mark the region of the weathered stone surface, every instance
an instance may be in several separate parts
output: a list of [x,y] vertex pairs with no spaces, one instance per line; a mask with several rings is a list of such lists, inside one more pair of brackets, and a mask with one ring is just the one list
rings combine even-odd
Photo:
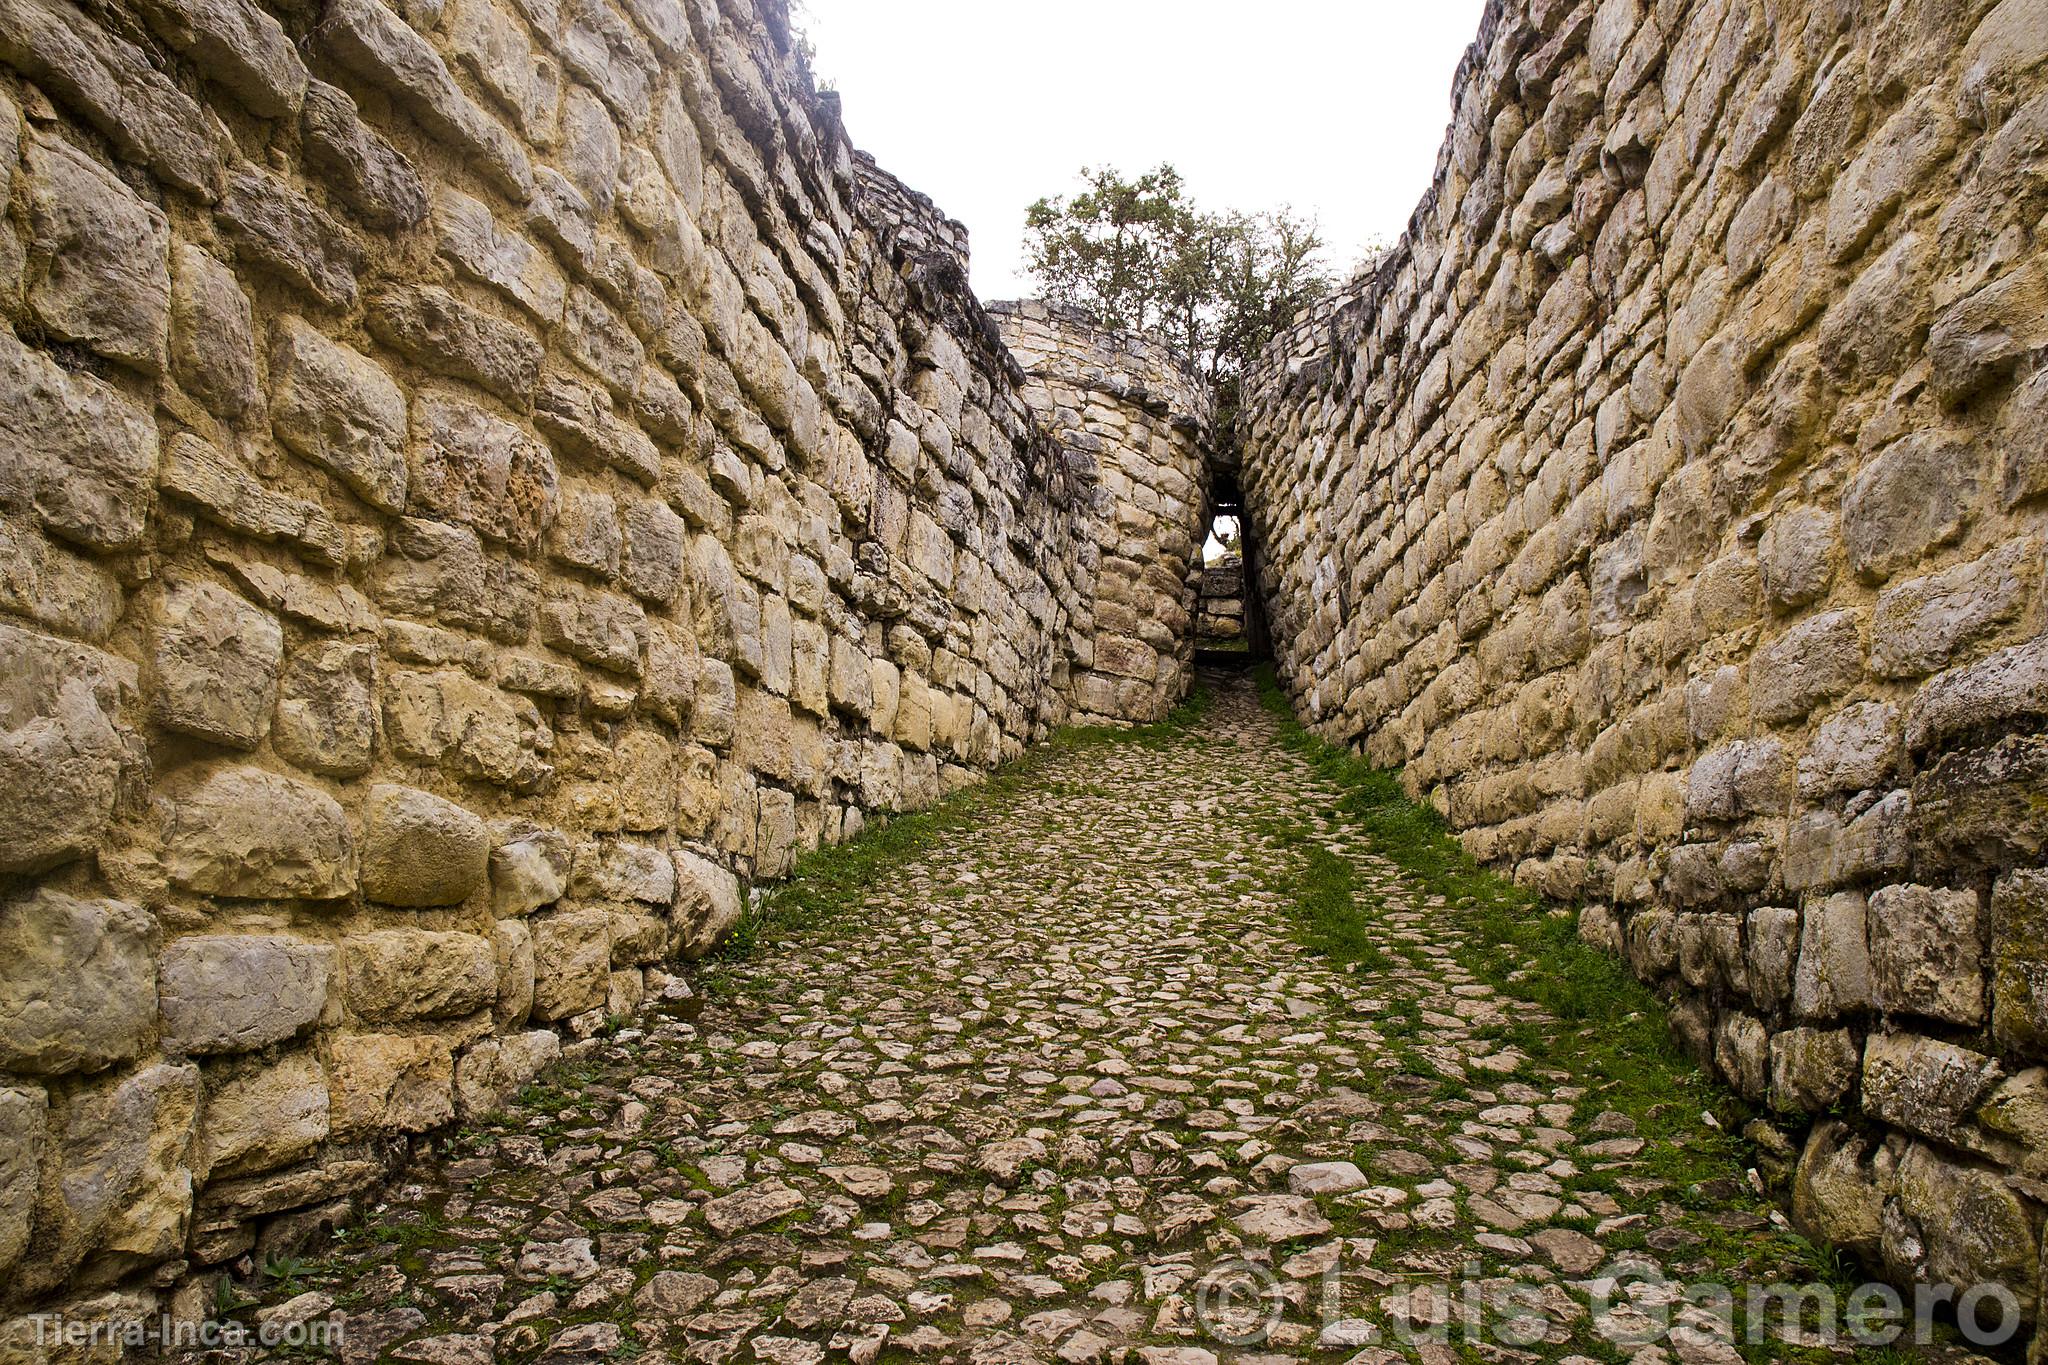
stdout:
[[1975,1025],[1983,1022],[1983,937],[1980,927],[1981,908],[1976,892],[1940,890],[1921,886],[1891,886],[1873,893],[1869,903],[1870,947],[1877,1004],[1888,1013],[1917,1015],[1964,1025]]
[[1885,450],[1853,480],[1842,496],[1842,533],[1848,564],[1855,574],[1867,581],[1882,581],[1894,572],[1917,562],[1925,552],[1958,536],[1977,486],[1975,454],[1968,446],[1927,433],[1910,436]]
[[428,210],[427,191],[412,163],[362,121],[355,103],[344,91],[314,80],[305,91],[301,128],[307,163],[323,173],[341,196],[370,226],[382,228],[412,227],[425,220]]
[[179,775],[169,787],[163,837],[165,870],[176,885],[204,894],[243,898],[332,900],[348,895],[356,886],[353,838],[345,814],[331,796],[309,784],[252,767],[219,764]]
[[1897,772],[1901,751],[1901,722],[1896,708],[1887,704],[1868,702],[1849,705],[1820,724],[1798,766],[1798,794],[1806,800],[1819,800],[1838,792],[1855,791],[1888,785]]
[[469,381],[517,406],[530,402],[544,358],[541,345],[529,331],[466,304],[446,290],[432,286],[403,286],[383,291],[370,301],[365,320],[372,334],[426,368]]
[[348,229],[282,181],[254,170],[240,169],[229,173],[216,218],[241,255],[252,259],[330,308],[344,308],[356,301],[358,273],[364,262],[364,251]]
[[152,623],[150,694],[152,717],[161,726],[233,748],[254,749],[269,732],[278,676],[283,661],[283,632],[277,620],[234,593],[213,583],[195,581],[170,584],[160,599]]
[[159,968],[161,1044],[166,1053],[191,1056],[259,1050],[283,1041],[316,1024],[323,1017],[336,964],[336,951],[329,945],[261,935],[210,935],[181,938],[166,945]]
[[467,525],[487,538],[530,553],[554,517],[557,503],[557,472],[548,449],[516,426],[472,404],[429,394],[414,405],[414,422],[418,437],[411,485],[414,502],[424,512]]
[[1991,982],[1994,1034],[2000,1047],[2031,1057],[2048,1056],[2048,872],[2024,871],[2012,873],[1997,883],[1991,900]]
[[448,1042],[440,1038],[371,1033],[339,1036],[332,1041],[329,1068],[329,1115],[332,1135],[338,1139],[392,1132],[420,1133],[450,1121],[454,1115],[454,1065]]
[[127,749],[118,726],[122,670],[117,660],[97,650],[0,624],[0,873],[38,872],[84,854],[96,846],[112,815]]
[[490,851],[489,833],[480,817],[455,804],[417,789],[388,784],[371,787],[362,817],[362,887],[367,898],[388,905],[419,908],[460,904],[485,883]]
[[1869,1145],[1842,1122],[1832,1120],[1818,1125],[1809,1137],[1797,1171],[1793,1194],[1793,1220],[1809,1236],[1858,1254],[1870,1254],[1876,1251],[1880,1235],[1884,1197],[1869,1169]]
[[376,729],[375,703],[376,653],[374,647],[337,641],[318,641],[290,654],[283,669],[273,739],[280,756],[308,771],[335,779],[364,775],[371,767]]
[[674,913],[679,931],[681,956],[690,960],[701,958],[717,946],[739,921],[744,907],[736,877],[728,870],[695,853],[681,849],[674,854],[678,893]]
[[1975,664],[1949,670],[1930,681],[1919,694],[1909,712],[1907,726],[1908,744],[1917,753],[1973,733],[1992,733],[2028,720],[2048,717],[2048,641],[2038,641],[2000,651]]
[[1752,709],[1759,720],[1776,723],[1799,720],[1823,701],[1842,695],[1863,679],[1864,659],[1861,624],[1853,612],[1837,611],[1806,621],[1758,652],[1750,667]]
[[1879,599],[1871,630],[1871,670],[1883,677],[1917,677],[1932,673],[1954,661],[1959,653],[2023,611],[2042,575],[2037,543],[2029,540],[2013,541],[1981,558],[1934,575],[1895,585]]
[[207,1076],[194,1163],[195,1174],[202,1179],[266,1172],[306,1159],[329,1134],[329,1081],[317,1056],[311,1052],[295,1052],[273,1063],[257,1063]]
[[490,1114],[561,1057],[561,1037],[550,1030],[536,1030],[488,1039],[467,1051],[457,1062],[455,1075],[457,1111],[466,1116]]
[[568,838],[556,830],[527,831],[496,845],[490,854],[489,867],[494,906],[499,916],[523,916],[558,902],[567,891],[573,856]]
[[397,514],[405,509],[408,473],[405,459],[406,407],[403,395],[385,370],[361,354],[325,338],[299,318],[285,317],[276,325],[271,356],[272,420],[278,440],[291,450],[340,478],[349,488],[378,510]]
[[553,740],[537,708],[529,699],[507,693],[462,673],[446,670],[437,672],[392,671],[386,683],[383,717],[384,733],[395,752],[411,761],[439,765],[458,776],[486,781],[518,791],[533,791],[545,783],[554,770],[545,758]]
[[497,960],[490,941],[472,934],[394,928],[353,936],[343,943],[346,972],[344,994],[350,1012],[361,1020],[378,1023],[467,1016],[495,1000],[497,989]]
[[1849,1093],[1857,1081],[1862,1056],[1849,1030],[1826,1031],[1802,1028],[1785,1031],[1770,1039],[1771,1104],[1782,1111],[1812,1115],[1825,1114]]
[[610,961],[609,920],[602,912],[587,910],[556,910],[536,915],[530,922],[535,956],[534,1017],[545,1022],[564,1019],[604,1005],[608,994]]
[[37,518],[54,534],[93,551],[117,551],[136,547],[147,526],[157,465],[157,430],[149,413],[111,386],[86,374],[69,374],[41,353],[23,346],[10,333],[0,334],[0,506]]
[[2038,1244],[2031,1215],[2022,1201],[1994,1171],[1957,1163],[1926,1144],[1916,1144],[1900,1164],[1898,1181],[1900,1209],[1916,1223],[1925,1242],[1926,1272],[1938,1282],[1959,1285],[2003,1284],[2009,1288],[2025,1314],[2037,1303]]
[[40,1163],[46,1140],[48,1103],[45,1093],[38,1089],[11,1086],[0,1089],[0,1270],[12,1270],[28,1247],[40,1178]]
[[181,1250],[192,1209],[193,1183],[188,1158],[200,1095],[198,1068],[190,1065],[157,1064],[75,1093],[51,1113],[50,1138],[57,1179],[46,1188],[38,1225],[49,1239],[50,1259],[27,1269],[29,1284],[48,1287],[91,1254],[152,1260]]
[[180,245],[175,252],[169,323],[169,354],[176,381],[215,414],[227,420],[236,419],[254,407],[259,398],[251,304],[230,270],[196,246]]
[[644,641],[647,626],[643,609],[631,599],[607,592],[575,589],[564,583],[555,596],[541,605],[540,630],[542,640],[581,660],[614,673],[636,678],[642,673]]
[[151,915],[124,902],[83,900],[41,889],[0,903],[0,1066],[22,1073],[55,1074],[96,1070],[143,1054],[155,1011],[157,927]]
[[545,326],[561,322],[568,289],[559,269],[537,248],[523,238],[501,229],[486,204],[452,189],[437,189],[433,201],[432,216],[440,251],[464,275],[499,292]]
[[38,320],[54,337],[82,344],[114,360],[153,374],[164,369],[170,312],[169,225],[162,211],[144,202],[106,170],[64,143],[34,136],[25,147],[30,213],[28,300]]
[[1808,907],[1804,915],[1795,983],[1794,1011],[1803,1020],[1828,1021],[1868,1009],[1873,1002],[1867,928],[1867,902],[1860,893],[1842,893]]
[[1904,1130],[1938,1140],[1953,1140],[1972,1112],[2003,1076],[1997,1063],[1989,1057],[1950,1044],[1911,1034],[1878,1034],[1866,1042],[1862,1080],[1864,1109],[1871,1115]]
[[228,87],[249,111],[263,118],[277,118],[298,112],[308,83],[306,68],[278,21],[245,0],[145,0],[139,7],[151,26],[161,37],[206,72],[209,78]]

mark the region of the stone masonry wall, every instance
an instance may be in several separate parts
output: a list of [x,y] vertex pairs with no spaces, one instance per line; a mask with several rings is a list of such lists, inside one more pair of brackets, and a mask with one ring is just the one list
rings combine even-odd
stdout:
[[1004,340],[1030,376],[1022,395],[1043,429],[1052,433],[1084,517],[1084,544],[1077,558],[1069,674],[1061,680],[1079,722],[1158,721],[1191,689],[1199,552],[1208,527],[1208,463],[1212,400],[1208,386],[1168,349],[1148,337],[1101,328],[1076,311],[1027,302],[991,305]]
[[1582,926],[1672,995],[1683,1039],[1747,1096],[1810,1128],[1792,1194],[1800,1222],[1904,1279],[2003,1283],[2036,1315],[2048,1166],[2048,666],[2042,556],[2048,497],[2048,7],[2031,0],[1498,0],[1460,73],[1436,185],[1387,263],[1284,335],[1252,381],[1244,474],[1281,674],[1306,722],[1405,775],[1447,814],[1474,853],[1556,898],[1589,902]]
[[[1152,610],[1110,567],[1165,599],[1182,588],[1195,433],[1165,403],[1085,377],[1030,383],[967,288],[964,232],[849,148],[832,99],[812,93],[779,0],[277,0],[0,0],[0,1089],[0,1309],[170,1288],[184,1273],[283,1246],[381,1173],[407,1137],[494,1104],[564,1047],[669,985],[663,965],[706,953],[742,912],[744,882],[785,874],[796,854],[969,781],[1074,714],[1149,720],[1183,682],[1181,641],[1111,612]],[[1104,661],[1132,635],[1162,659]]]

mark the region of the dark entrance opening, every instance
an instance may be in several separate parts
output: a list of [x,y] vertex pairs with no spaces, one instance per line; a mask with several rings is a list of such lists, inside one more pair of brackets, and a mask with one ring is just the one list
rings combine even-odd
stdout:
[[1256,567],[1248,520],[1244,517],[1242,496],[1233,473],[1216,471],[1210,501],[1208,529],[1201,552],[1195,622],[1196,662],[1208,666],[1247,667],[1268,657],[1268,643],[1255,574]]

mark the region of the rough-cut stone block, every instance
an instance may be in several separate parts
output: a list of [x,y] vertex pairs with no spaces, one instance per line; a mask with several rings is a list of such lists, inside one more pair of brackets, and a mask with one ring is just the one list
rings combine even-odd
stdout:
[[665,503],[651,499],[629,503],[624,514],[624,552],[621,568],[622,579],[628,590],[655,607],[671,604],[682,586],[686,525]]
[[278,1169],[306,1158],[328,1137],[330,1097],[328,1077],[316,1054],[296,1051],[271,1064],[255,1063],[208,1075],[195,1159],[195,1173],[203,1179],[254,1174]]
[[1927,551],[1960,535],[1979,485],[1979,455],[1974,447],[1930,433],[1915,433],[1887,448],[1851,481],[1842,498],[1843,538],[1849,566],[1864,581],[1877,582],[1917,562]]
[[1843,694],[1863,680],[1864,660],[1861,627],[1855,612],[1837,610],[1798,625],[1757,653],[1750,666],[1752,709],[1758,720],[1774,724],[1799,720],[1824,701]]
[[283,670],[273,740],[280,755],[301,768],[325,776],[341,778],[357,777],[370,770],[375,733],[375,648],[338,641],[315,641],[291,653]]
[[23,1266],[29,1289],[49,1288],[93,1253],[153,1260],[176,1255],[183,1247],[193,1203],[193,1176],[187,1164],[199,1100],[199,1074],[196,1066],[157,1064],[71,1095],[51,1116],[52,1157],[57,1177],[47,1189],[38,1225],[50,1251],[47,1261]]
[[1861,1254],[1875,1254],[1880,1240],[1885,1197],[1869,1165],[1870,1144],[1843,1122],[1832,1120],[1817,1125],[1810,1136],[1795,1175],[1792,1216],[1796,1226],[1818,1240]]
[[410,1037],[386,1034],[361,1034],[336,1037],[331,1044],[329,1111],[332,1136],[342,1140],[383,1134],[424,1132],[450,1121],[454,1115],[452,1052],[447,1041],[436,1037]]
[[159,969],[162,1046],[167,1053],[193,1056],[258,1050],[283,1041],[318,1022],[324,1013],[337,956],[331,946],[260,935],[211,935],[180,938],[166,946]]
[[246,0],[144,0],[139,7],[153,29],[212,79],[229,88],[249,111],[263,118],[278,118],[298,112],[308,83],[307,71],[291,41],[276,20]]
[[2038,862],[2048,851],[2048,736],[2011,736],[1989,747],[1947,753],[1916,777],[1911,794],[1922,845],[1960,866],[1999,869]]
[[259,398],[251,304],[230,270],[199,248],[182,244],[175,253],[169,339],[171,367],[179,385],[217,415],[232,421],[250,410]]
[[516,426],[470,403],[429,394],[414,404],[414,425],[419,437],[411,487],[418,510],[470,526],[485,537],[531,553],[556,514],[557,472],[548,448]]
[[0,1272],[11,1272],[19,1262],[29,1243],[40,1180],[40,1170],[47,1129],[48,1099],[40,1089],[12,1086],[0,1087]]
[[1753,814],[1782,812],[1790,795],[1790,762],[1783,744],[1775,740],[1739,741],[1701,756],[1686,779],[1686,812],[1688,820],[1695,822],[1731,821]]
[[681,849],[674,856],[680,890],[675,912],[680,935],[680,953],[687,959],[696,960],[711,951],[738,924],[744,904],[736,878],[730,871],[693,852]]
[[356,300],[357,276],[364,262],[364,251],[349,230],[283,182],[260,172],[241,168],[230,174],[215,217],[243,257],[252,259],[330,308],[346,308]]
[[1927,683],[1915,700],[1907,719],[1908,746],[1917,754],[1971,734],[1988,734],[2048,717],[2048,639],[2004,649],[1979,662],[1942,673]]
[[1996,1061],[1981,1054],[1937,1040],[1910,1034],[1875,1034],[1866,1042],[1862,1077],[1864,1110],[1871,1116],[1908,1132],[1937,1140],[1954,1140],[1978,1105],[2004,1076]]
[[536,706],[526,697],[514,696],[459,672],[398,672],[388,675],[384,700],[384,732],[394,751],[410,761],[437,764],[457,775],[528,793],[541,787],[554,770],[544,757],[553,740]]
[[1896,774],[1901,752],[1901,724],[1896,708],[1885,703],[1869,702],[1853,704],[1820,724],[1798,766],[1799,795],[1806,800],[1819,800],[1839,792],[1864,790],[1888,785]]
[[2048,1058],[2048,871],[2021,871],[1998,880],[1991,903],[1991,959],[1994,1035],[2000,1048],[2034,1058]]
[[1981,907],[1976,893],[1907,885],[1882,888],[1871,896],[1869,904],[1870,945],[1877,1004],[1888,1013],[1917,1015],[1963,1025],[1983,1022],[1983,940],[1979,925]]
[[97,1070],[141,1055],[154,1022],[158,931],[152,916],[125,902],[81,900],[49,890],[38,890],[0,905],[0,1067],[24,1073],[55,1074]]
[[460,904],[485,883],[490,847],[488,832],[481,818],[451,802],[413,788],[393,785],[372,786],[363,812],[362,885],[366,897],[383,904],[419,908]]
[[523,916],[558,902],[567,892],[572,865],[572,849],[568,837],[555,830],[526,830],[498,844],[491,852],[489,866],[495,911],[499,916]]
[[412,227],[423,221],[428,213],[428,194],[416,170],[405,157],[361,121],[355,101],[335,87],[316,81],[307,87],[302,115],[302,144],[308,162],[369,225],[380,228]]
[[530,401],[542,367],[542,345],[526,329],[469,306],[443,288],[415,284],[385,290],[371,300],[365,319],[372,334],[424,367],[471,382],[519,407]]
[[253,767],[210,766],[175,778],[168,793],[163,862],[169,876],[176,885],[204,894],[240,898],[334,900],[355,890],[354,843],[346,817],[335,800],[317,787]]
[[1861,1056],[1853,1034],[1846,1029],[1829,1031],[1801,1028],[1781,1032],[1770,1040],[1771,1105],[1780,1111],[1812,1115],[1825,1114],[1849,1093],[1858,1078]]
[[1794,1013],[1803,1020],[1829,1021],[1870,1008],[1872,1001],[1865,898],[1860,893],[1843,893],[1806,907],[1794,988]]
[[1768,602],[1778,612],[1792,611],[1818,600],[1825,593],[1833,578],[1836,519],[1816,508],[1794,508],[1774,520],[1764,534],[1759,547],[1759,563]]
[[0,507],[33,515],[54,534],[96,552],[133,549],[142,539],[152,503],[158,456],[157,429],[151,414],[112,386],[88,375],[68,373],[40,352],[22,346],[9,331],[0,331]]
[[1925,1273],[1933,1283],[1963,1286],[2003,1285],[2010,1289],[2022,1314],[2031,1314],[2038,1301],[2039,1246],[2034,1215],[1998,1172],[1957,1162],[1927,1144],[1915,1144],[1898,1167],[1898,1198],[1901,1211],[1917,1225],[1925,1247]]
[[549,1030],[536,1030],[487,1039],[469,1050],[457,1063],[455,1080],[457,1109],[464,1116],[480,1117],[492,1113],[561,1056],[561,1036]]
[[501,230],[487,205],[453,189],[440,189],[435,193],[432,215],[440,251],[462,274],[496,290],[544,325],[558,324],[563,316],[568,289],[559,269],[539,250],[518,234]]
[[28,298],[37,318],[55,338],[78,342],[114,360],[154,375],[164,368],[170,312],[169,223],[160,209],[145,203],[113,175],[65,143],[33,137],[25,148],[29,187],[31,265]]
[[535,962],[533,1016],[544,1022],[562,1020],[602,1006],[608,997],[610,964],[609,917],[599,910],[558,910],[539,914],[530,920]]
[[581,570],[608,581],[617,576],[623,544],[616,503],[611,494],[573,485],[563,490],[558,513],[547,538],[550,557],[569,569]]
[[607,671],[636,678],[642,673],[644,640],[647,630],[645,613],[636,601],[612,593],[577,589],[564,582],[540,609],[541,639],[564,652]]
[[277,439],[289,449],[336,476],[373,507],[397,514],[405,509],[408,474],[405,458],[406,410],[404,396],[385,370],[359,353],[328,340],[299,318],[286,316],[276,325],[271,358],[272,420]]
[[0,624],[0,873],[40,872],[90,851],[97,844],[112,815],[128,747],[117,727],[123,665],[97,650]]
[[161,726],[233,748],[254,749],[268,733],[284,645],[282,629],[276,619],[227,589],[202,581],[172,584],[163,594],[153,618],[150,698],[153,719]]
[[345,999],[350,1012],[361,1020],[383,1023],[465,1016],[481,1009],[497,997],[497,962],[490,941],[472,934],[396,928],[353,936],[345,941]]
[[1910,678],[1932,673],[1952,662],[1958,653],[2023,612],[2042,574],[2037,542],[2021,540],[2008,543],[1982,558],[1925,578],[1897,584],[1880,598],[1872,624],[1871,671],[1883,677]]

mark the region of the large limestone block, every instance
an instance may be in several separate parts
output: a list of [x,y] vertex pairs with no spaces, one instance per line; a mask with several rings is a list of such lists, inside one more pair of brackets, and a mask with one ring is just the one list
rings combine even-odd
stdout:
[[666,907],[674,902],[677,892],[677,872],[668,855],[652,845],[620,840],[580,845],[576,851],[572,884],[574,894],[584,899],[637,902]]
[[1804,917],[1794,988],[1794,1008],[1799,1019],[1825,1022],[1869,1008],[1873,1001],[1867,931],[1867,902],[1860,893],[1843,893],[1809,906]]
[[1817,1126],[1809,1138],[1794,1179],[1792,1216],[1796,1225],[1814,1239],[1862,1256],[1874,1253],[1881,1235],[1884,1197],[1871,1166],[1870,1144],[1841,1121],[1830,1120]]
[[280,178],[253,169],[237,168],[230,173],[215,215],[224,235],[236,244],[239,260],[260,264],[292,286],[332,308],[346,308],[355,301],[365,251],[350,230]]
[[609,917],[598,910],[555,910],[530,919],[535,962],[533,1017],[544,1022],[561,1020],[604,1005],[608,994],[610,962]]
[[539,376],[543,353],[539,341],[526,329],[472,307],[438,286],[418,285],[388,289],[371,300],[366,319],[372,334],[424,367],[474,383],[517,407],[529,403]]
[[252,1051],[286,1040],[322,1019],[337,958],[332,946],[261,935],[205,935],[178,939],[166,946],[158,969],[163,1050],[169,1054],[198,1055]]
[[86,853],[97,844],[112,815],[127,749],[117,725],[124,668],[118,660],[97,650],[0,624],[0,873],[36,873]]
[[442,766],[454,774],[528,793],[542,786],[554,770],[545,757],[554,739],[535,703],[478,681],[463,671],[436,672],[394,672],[386,678],[384,702],[384,732],[393,749],[404,759]]
[[339,1140],[389,1133],[415,1133],[427,1131],[453,1119],[453,1056],[447,1040],[434,1037],[410,1037],[387,1034],[362,1034],[339,1037],[332,1042],[329,1074],[330,1124],[333,1137]]
[[1917,1143],[1900,1164],[1898,1180],[1900,1208],[1918,1227],[1925,1245],[1925,1266],[1893,1266],[1894,1272],[1923,1273],[1931,1282],[1965,1287],[1998,1283],[2011,1291],[2023,1314],[2030,1315],[2038,1302],[2039,1246],[2033,1214],[1997,1171],[1959,1163],[1932,1146]]
[[395,514],[404,510],[409,476],[405,458],[406,406],[402,392],[384,369],[359,353],[327,339],[302,320],[288,315],[278,321],[273,338],[270,372],[272,385],[271,415],[276,438],[289,449],[331,473],[376,509]]
[[676,852],[676,882],[681,885],[676,900],[676,923],[682,956],[693,962],[712,951],[737,924],[745,903],[739,891],[739,878],[709,859],[686,849]]
[[467,1117],[480,1117],[496,1110],[562,1055],[561,1037],[551,1030],[535,1030],[486,1039],[472,1048],[458,1061],[456,1071],[456,1100],[459,1113]]
[[1876,1119],[1918,1135],[1940,1141],[1956,1142],[1973,1112],[2004,1076],[1997,1062],[1982,1054],[1925,1036],[1903,1034],[1874,1034],[1866,1042],[1862,1078],[1864,1111]]
[[154,496],[159,454],[156,424],[149,410],[90,374],[68,372],[40,351],[24,346],[8,331],[0,334],[0,506],[30,512],[55,535],[96,552],[134,549],[143,540]]
[[362,884],[366,897],[379,903],[414,908],[460,904],[485,883],[490,849],[489,833],[481,818],[453,803],[413,788],[386,784],[372,787],[363,812]]
[[497,959],[490,941],[477,935],[454,932],[433,932],[410,928],[379,931],[350,937],[344,944],[346,969],[344,997],[352,1014],[365,1021],[384,1023],[466,1016],[493,1002],[497,994]]
[[375,693],[377,651],[373,646],[334,640],[318,640],[294,649],[284,666],[272,739],[279,753],[298,767],[323,776],[342,778],[359,777],[371,767],[376,724]]
[[320,173],[325,183],[372,228],[413,227],[425,219],[428,209],[427,191],[412,163],[361,120],[355,100],[337,88],[314,80],[307,86],[302,114],[302,149],[309,166]]
[[259,398],[251,304],[230,269],[196,246],[182,245],[175,254],[170,337],[170,360],[178,384],[215,414],[231,421],[249,411]]
[[199,1098],[199,1074],[197,1066],[158,1064],[73,1094],[51,1114],[52,1182],[45,1188],[38,1238],[47,1238],[49,1257],[23,1266],[28,1288],[47,1288],[92,1254],[156,1261],[181,1251],[192,1207],[193,1185],[189,1159]]
[[194,1168],[201,1180],[271,1171],[307,1158],[328,1135],[330,1099],[328,1077],[317,1055],[309,1051],[293,1053],[271,1064],[257,1063],[207,1074]]
[[640,677],[648,628],[644,609],[631,598],[561,582],[553,585],[549,599],[540,606],[540,633],[544,642],[592,665],[629,678]]
[[284,651],[283,631],[276,618],[225,587],[203,581],[175,583],[162,594],[153,618],[150,693],[152,715],[158,725],[232,748],[254,749],[269,731],[275,691]]
[[279,22],[247,0],[145,0],[140,9],[154,30],[216,81],[230,89],[252,113],[269,120],[298,112],[309,80],[304,64]]
[[1798,765],[1799,795],[1809,801],[1818,801],[1839,792],[1853,792],[1888,786],[1896,775],[1901,754],[1901,723],[1897,708],[1885,703],[1867,702],[1850,705],[1819,725]]
[[1979,559],[1930,576],[1897,584],[1880,598],[1872,623],[1871,671],[1887,678],[1912,678],[1932,673],[1952,662],[1966,648],[2023,612],[2041,576],[2038,542],[2028,539],[2012,541]]
[[28,1246],[40,1182],[40,1168],[46,1141],[48,1101],[40,1089],[0,1086],[0,1273],[11,1272]]
[[1771,1081],[1771,1106],[1783,1112],[1813,1115],[1826,1113],[1850,1092],[1860,1072],[1861,1055],[1850,1030],[1822,1030],[1799,1028],[1779,1033],[1770,1039]]
[[162,211],[140,199],[110,172],[64,142],[34,136],[24,149],[29,184],[30,260],[28,298],[37,318],[53,338],[82,344],[118,362],[156,375],[164,366],[170,312],[169,223]]
[[85,901],[45,889],[0,904],[0,1069],[41,1074],[93,1071],[141,1055],[153,1023],[158,932],[154,918],[135,906],[113,900]]
[[2026,1056],[2048,1059],[2048,870],[2010,873],[1996,884],[1992,900],[1992,978],[1994,1035],[2000,1048]]
[[1854,611],[1830,612],[1795,627],[1757,653],[1750,667],[1752,709],[1757,719],[1773,724],[1800,720],[1822,702],[1841,695],[1861,682],[1865,668],[1861,625]]
[[1888,1013],[1916,1015],[1968,1026],[1983,1022],[1983,937],[1980,927],[1981,907],[1976,893],[1906,885],[1886,887],[1871,895],[1869,906],[1870,945],[1877,1004]]
[[469,526],[486,538],[530,554],[556,516],[559,477],[549,449],[519,427],[472,404],[432,393],[418,398],[413,407],[414,428],[418,437],[411,483],[414,502],[424,513]]
[[516,1027],[526,1022],[532,1011],[536,967],[531,929],[524,921],[513,919],[497,921],[493,926],[491,936],[497,970],[497,987],[493,1013],[500,1028]]
[[1908,745],[1916,754],[1974,733],[1994,734],[2018,728],[2025,722],[2048,718],[2048,639],[2004,649],[1977,663],[1943,672],[1926,684],[1910,709],[1907,725]]
[[1888,447],[1852,479],[1842,498],[1843,539],[1850,569],[1866,582],[1881,582],[1897,570],[1915,564],[1927,551],[1954,538],[1961,533],[1982,480],[1980,471],[1986,462],[1976,447],[1933,432],[1917,432]]
[[356,886],[354,841],[341,806],[318,787],[260,769],[246,766],[211,766],[181,775],[170,784],[164,833],[164,866],[173,883],[198,893],[237,898],[331,900],[349,895]]
[[567,891],[573,862],[573,851],[568,837],[555,829],[515,829],[492,850],[489,863],[494,908],[500,917],[524,916],[558,902]]

